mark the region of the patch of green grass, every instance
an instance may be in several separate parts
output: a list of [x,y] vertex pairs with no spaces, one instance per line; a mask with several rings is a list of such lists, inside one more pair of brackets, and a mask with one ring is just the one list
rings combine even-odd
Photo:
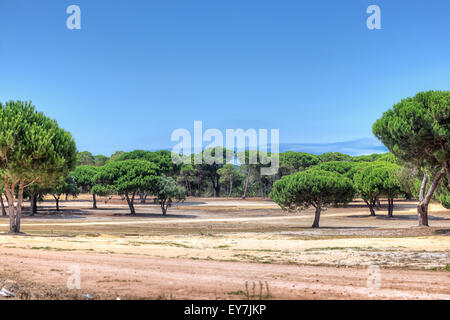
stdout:
[[149,244],[156,245],[167,246],[176,247],[187,248],[191,248],[193,247],[183,244],[174,242],[166,241],[164,242],[149,242]]
[[[77,249],[72,249],[56,248],[47,246],[45,247],[32,247],[29,249],[33,250],[37,250],[54,251],[62,252],[73,251],[77,251]],[[80,250],[83,251],[94,251],[94,249],[86,249],[84,250]]]

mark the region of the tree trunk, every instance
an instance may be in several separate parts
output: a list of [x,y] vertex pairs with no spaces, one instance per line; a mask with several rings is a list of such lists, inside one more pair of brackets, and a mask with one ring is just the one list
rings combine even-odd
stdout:
[[393,217],[394,199],[392,198],[388,198],[388,217],[391,218]]
[[[444,160],[444,166],[447,177],[447,187],[450,188],[450,161],[446,160],[445,162]],[[440,141],[441,149],[444,152],[442,153],[446,153],[445,146],[443,141]]]
[[214,197],[220,197],[220,192],[221,186],[219,182],[217,177],[213,177],[212,180],[214,192]]
[[428,205],[422,202],[420,202],[417,207],[418,217],[419,222],[419,226],[423,227],[421,226],[427,227],[429,226],[428,219]]
[[319,228],[319,224],[320,218],[321,210],[320,206],[317,206],[316,208],[315,215],[314,224],[313,222],[312,228]]
[[139,195],[140,199],[140,203],[142,204],[146,204],[146,200],[148,195],[148,192],[140,192]]
[[166,207],[167,198],[166,200],[162,200],[161,203],[161,208],[163,216],[166,216],[167,212],[167,205]]
[[376,208],[379,210],[381,207],[381,203],[379,198],[378,196],[375,200],[376,204]]
[[16,231],[15,217],[14,194],[15,184],[10,185],[12,186],[6,185],[5,186],[5,190],[7,198],[8,203],[8,207],[10,223],[10,229],[9,233],[15,233]]
[[59,212],[60,211],[59,206],[59,197],[55,197],[54,195],[56,206],[56,211]]
[[436,174],[434,179],[425,197],[424,196],[425,189],[428,181],[428,177],[429,176],[425,175],[421,186],[419,197],[419,203],[417,206],[417,210],[419,222],[419,226],[424,226],[429,227],[428,220],[428,207],[433,195],[435,191],[438,186],[441,179],[444,175],[442,168]]
[[246,179],[244,183],[244,190],[242,198],[243,199],[245,200],[247,195],[247,191],[249,182],[250,176],[251,167],[248,168],[248,173]]
[[232,194],[233,182],[232,177],[230,180],[230,184],[229,189],[228,198],[230,198]]
[[128,193],[124,194],[126,195],[126,199],[129,206],[130,212],[131,215],[135,215],[136,214],[134,206],[134,194],[131,200]]
[[7,194],[9,210],[10,222],[10,229],[9,234],[16,234],[20,233],[21,222],[22,206],[23,198],[24,182],[20,180],[19,186],[17,202],[17,206],[15,209],[14,202],[14,196],[15,184],[9,185],[5,183],[5,189]]
[[97,209],[97,204],[96,197],[95,193],[93,193],[93,209]]
[[445,168],[445,169],[447,177],[447,187],[450,188],[450,163],[449,163],[450,161],[446,161],[444,162]]
[[3,194],[1,192],[0,194],[0,200],[1,204],[2,216],[6,216],[7,214],[5,207],[3,198]]
[[34,216],[37,212],[37,196],[36,194],[32,194],[30,198],[30,216]]
[[372,204],[373,203],[365,200],[364,200],[368,207],[370,211],[370,215],[372,216],[376,216],[375,210],[374,209],[374,205]]

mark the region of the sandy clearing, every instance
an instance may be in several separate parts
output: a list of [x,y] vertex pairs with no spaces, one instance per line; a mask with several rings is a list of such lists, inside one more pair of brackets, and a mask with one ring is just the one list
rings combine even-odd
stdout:
[[[145,224],[168,224],[168,219],[163,217],[151,219],[133,218],[131,219],[126,217],[124,218],[115,218],[121,221],[94,221],[76,222],[68,221],[60,223],[50,222],[44,221],[40,223],[29,223],[25,219],[21,226],[39,226],[43,224],[47,226],[64,226],[69,225],[73,226],[96,225],[122,225]],[[191,218],[185,219],[181,218],[171,221],[174,223],[196,223],[221,222],[256,222],[280,220],[296,220],[311,219],[311,215],[282,215],[281,213],[275,216],[253,217],[244,217],[214,218]],[[328,213],[324,212],[322,215],[322,220],[327,217],[347,217],[352,216],[367,215],[367,210],[362,210],[358,211],[354,211],[343,213]],[[401,211],[400,215],[416,213],[415,209],[409,209]],[[430,213],[440,209],[436,207],[434,208],[430,208]],[[9,224],[3,223],[0,227],[9,227]]]
[[353,238],[308,240],[292,239],[278,235],[258,234],[247,233],[243,234],[236,233],[211,236],[192,235],[188,237],[181,237],[172,235],[119,237],[108,235],[102,235],[98,237],[79,236],[75,237],[38,237],[34,236],[20,237],[0,236],[0,246],[6,248],[17,248],[38,251],[71,251],[98,252],[109,254],[122,254],[172,258],[197,259],[225,261],[246,261],[262,263],[291,263],[309,265],[360,266],[376,265],[386,267],[395,267],[423,269],[444,268],[450,263],[450,242],[447,236],[410,237],[390,238]]

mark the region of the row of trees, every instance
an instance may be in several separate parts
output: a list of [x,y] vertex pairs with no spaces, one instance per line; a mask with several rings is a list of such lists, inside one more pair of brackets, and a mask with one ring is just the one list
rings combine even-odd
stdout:
[[330,205],[345,205],[357,194],[365,201],[372,215],[375,215],[375,208],[381,196],[388,198],[388,215],[392,218],[394,198],[404,194],[407,198],[416,197],[419,201],[417,209],[420,226],[428,226],[428,206],[431,201],[438,198],[445,207],[450,208],[450,91],[430,91],[419,93],[414,97],[403,100],[385,113],[373,126],[374,135],[382,141],[391,153],[381,157],[373,156],[360,158],[364,161],[354,164],[349,158],[336,162],[330,162],[317,165],[303,172],[292,174],[276,182],[270,195],[273,200],[286,210],[296,210],[313,206],[317,209],[313,227],[318,227],[321,210]]
[[[233,165],[227,157],[230,153],[220,149],[204,150],[201,155],[204,160],[222,151],[223,157],[219,163],[204,161],[200,164],[191,163],[180,165],[175,164],[169,151],[149,151],[117,152],[110,157],[93,155],[88,152],[77,153],[74,139],[53,120],[36,111],[31,103],[17,102],[0,103],[0,156],[1,206],[6,215],[3,193],[7,201],[10,220],[10,232],[20,232],[20,221],[24,196],[30,198],[32,214],[36,212],[37,203],[46,193],[54,196],[58,211],[61,195],[76,195],[80,192],[91,192],[93,199],[93,207],[97,208],[96,197],[118,194],[127,200],[131,214],[135,214],[134,202],[137,196],[143,204],[151,194],[165,215],[173,200],[182,200],[187,195],[206,196],[264,196],[268,195],[285,210],[296,210],[311,206],[317,208],[314,226],[318,228],[321,211],[329,205],[344,205],[357,196],[363,198],[372,216],[379,205],[380,196],[388,199],[388,215],[392,216],[394,199],[399,196],[418,199],[419,225],[428,226],[428,207],[431,200],[439,198],[444,207],[449,205],[450,163],[450,92],[431,91],[403,100],[388,111],[373,125],[373,132],[389,149],[389,154],[354,157],[338,153],[326,153],[320,156],[299,152],[286,152],[279,155],[279,170],[275,176],[261,176],[261,168],[270,165],[263,161],[269,154],[247,151],[236,154],[240,165]],[[260,162],[252,163],[248,160],[256,155]]]

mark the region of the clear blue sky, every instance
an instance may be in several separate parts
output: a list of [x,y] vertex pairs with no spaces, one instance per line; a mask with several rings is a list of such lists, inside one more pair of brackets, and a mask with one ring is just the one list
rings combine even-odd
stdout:
[[[192,129],[194,120],[202,120],[206,128],[279,128],[281,143],[331,143],[372,137],[371,125],[386,110],[401,99],[429,89],[450,90],[450,0],[345,1],[255,0],[145,0],[70,0],[0,0],[0,102],[12,99],[32,100],[38,109],[56,120],[75,137],[79,149],[108,155],[117,150],[171,148],[170,135],[175,128]],[[380,5],[382,14],[382,30],[369,31],[366,27],[366,8],[371,4]],[[72,4],[80,5],[82,13],[82,30],[66,29],[66,8]]]

